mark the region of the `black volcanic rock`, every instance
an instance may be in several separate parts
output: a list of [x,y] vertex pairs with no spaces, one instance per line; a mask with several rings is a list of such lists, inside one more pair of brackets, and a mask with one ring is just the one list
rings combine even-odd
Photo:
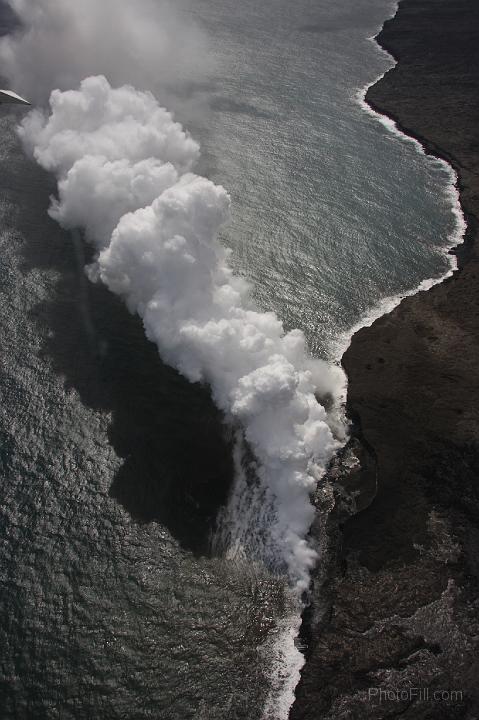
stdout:
[[[326,522],[330,556],[325,570],[318,569],[312,592],[312,606],[304,618],[304,635],[308,642],[308,656],[291,715],[292,720],[401,717],[432,720],[479,717],[479,282],[477,223],[479,216],[479,3],[475,0],[401,0],[396,17],[386,23],[377,40],[399,61],[367,94],[372,107],[396,120],[403,130],[421,140],[427,150],[448,160],[458,172],[461,201],[468,223],[466,242],[458,251],[461,269],[440,285],[404,300],[395,310],[357,333],[342,360],[349,379],[348,410],[356,425],[355,435],[368,447],[377,464],[377,491],[367,508],[351,506],[344,516],[344,476],[333,479],[337,507]],[[419,696],[409,688],[429,691]],[[393,693],[403,688],[403,698]],[[450,693],[438,699],[436,692]]]

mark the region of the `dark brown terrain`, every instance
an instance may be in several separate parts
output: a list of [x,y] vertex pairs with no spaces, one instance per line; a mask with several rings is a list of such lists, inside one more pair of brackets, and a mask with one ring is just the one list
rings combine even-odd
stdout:
[[[377,40],[397,59],[398,65],[368,91],[367,101],[377,110],[395,119],[405,132],[421,140],[428,151],[448,160],[458,172],[462,206],[469,225],[465,243],[458,251],[460,270],[442,284],[404,300],[395,310],[357,333],[342,360],[349,379],[348,412],[354,425],[352,445],[331,471],[337,501],[324,529],[321,511],[312,533],[330,546],[315,576],[312,605],[303,622],[309,653],[290,718],[312,720],[354,718],[479,719],[479,241],[479,0],[401,0],[396,17],[386,23]],[[378,696],[379,689],[390,692],[390,698]],[[357,455],[362,466],[349,467]],[[403,700],[394,694],[405,689]]]

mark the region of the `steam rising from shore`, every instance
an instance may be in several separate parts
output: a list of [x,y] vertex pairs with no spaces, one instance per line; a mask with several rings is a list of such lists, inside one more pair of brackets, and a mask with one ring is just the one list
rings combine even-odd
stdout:
[[333,437],[325,409],[316,401],[315,392],[334,391],[343,378],[325,364],[309,357],[301,330],[286,332],[275,314],[259,312],[252,303],[247,282],[234,276],[228,265],[228,251],[216,240],[219,227],[228,219],[230,200],[224,188],[192,173],[200,152],[197,144],[151,94],[137,91],[128,85],[114,90],[103,75],[85,79],[78,90],[51,93],[51,115],[35,110],[23,121],[19,135],[39,164],[58,177],[58,198],[53,200],[49,213],[65,228],[83,228],[99,255],[88,271],[91,278],[100,280],[124,299],[130,311],[141,315],[148,338],[156,343],[163,358],[191,381],[209,383],[215,401],[231,422],[241,426],[256,459],[268,524],[255,551],[271,568],[286,572],[299,591],[306,589],[315,554],[305,540],[314,512],[309,496],[338,443]]
[[[96,260],[87,270],[92,281],[102,281],[142,318],[147,336],[156,343],[162,357],[190,380],[209,383],[215,401],[235,428],[237,474],[233,494],[221,518],[217,536],[230,553],[265,562],[271,570],[287,574],[292,585],[291,604],[270,649],[271,689],[264,717],[287,718],[304,659],[295,643],[300,621],[301,594],[309,585],[309,572],[317,557],[306,538],[314,513],[309,497],[337,445],[344,428],[319,403],[315,394],[339,396],[346,384],[342,371],[310,357],[301,331],[285,332],[275,313],[261,313],[253,304],[247,282],[234,276],[228,264],[228,251],[217,241],[218,228],[228,219],[230,201],[226,190],[193,173],[200,147],[149,92],[140,92],[125,83],[152,90],[178,109],[186,102],[185,118],[198,111],[181,87],[212,76],[204,38],[184,12],[187,0],[149,0],[69,0],[7,0],[22,23],[12,35],[0,39],[1,70],[19,92],[43,106],[50,99],[50,111],[32,111],[19,130],[25,146],[43,168],[56,174],[59,197],[52,199],[50,214],[66,229],[80,228],[96,250]],[[248,457],[248,472],[244,472],[244,459]]]

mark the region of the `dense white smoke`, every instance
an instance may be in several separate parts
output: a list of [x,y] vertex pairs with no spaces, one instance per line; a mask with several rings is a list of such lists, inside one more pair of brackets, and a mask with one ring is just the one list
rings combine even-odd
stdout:
[[198,146],[149,93],[138,92],[128,85],[114,90],[103,75],[84,79],[79,90],[51,93],[51,115],[36,110],[25,118],[19,133],[40,165],[58,177],[58,198],[52,202],[50,213],[64,228],[81,227],[99,252],[95,264],[88,270],[92,279],[100,279],[142,317],[147,336],[157,344],[162,358],[191,380],[209,383],[216,403],[231,421],[240,424],[255,455],[269,524],[260,554],[271,564],[287,571],[299,590],[306,588],[315,554],[305,540],[314,513],[308,497],[337,444],[328,424],[326,412],[315,397],[319,380],[324,382],[326,365],[309,357],[301,330],[286,333],[275,314],[259,312],[251,302],[248,284],[234,275],[228,265],[228,251],[216,240],[219,227],[229,218],[229,196],[222,187],[192,173],[199,154]]
[[206,38],[192,21],[188,6],[189,0],[7,0],[20,21],[18,28],[11,34],[0,39],[0,74],[8,78],[14,88],[34,103],[46,103],[53,88],[68,89],[78,86],[81,80],[89,75],[104,74],[114,86],[129,82],[138,87],[162,93],[163,98],[168,97],[172,85],[177,91],[183,80],[189,84],[211,77],[211,56],[206,50]]

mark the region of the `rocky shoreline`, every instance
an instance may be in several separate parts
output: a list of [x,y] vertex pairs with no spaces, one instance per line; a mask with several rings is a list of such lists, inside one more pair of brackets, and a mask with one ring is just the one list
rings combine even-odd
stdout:
[[457,171],[461,202],[468,227],[464,244],[457,250],[459,270],[441,284],[406,299],[391,312],[357,333],[342,360],[349,379],[348,412],[353,424],[353,440],[330,469],[335,504],[332,513],[321,512],[322,495],[318,493],[318,520],[311,532],[322,548],[323,559],[313,580],[312,603],[303,621],[303,638],[307,646],[307,659],[290,720],[401,717],[433,720],[479,717],[479,249],[478,245],[479,187],[479,5],[473,0],[401,0],[396,17],[386,22],[377,40],[398,62],[369,92],[366,99],[375,110],[394,119],[403,131],[419,140],[428,152],[447,160]]

